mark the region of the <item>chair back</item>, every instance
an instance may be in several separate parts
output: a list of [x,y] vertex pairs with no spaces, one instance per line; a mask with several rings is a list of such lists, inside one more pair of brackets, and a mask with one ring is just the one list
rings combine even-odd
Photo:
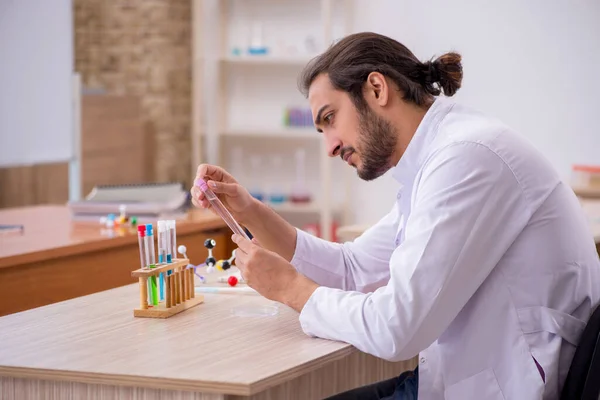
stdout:
[[582,334],[573,358],[561,395],[561,400],[600,400],[600,306],[598,306],[592,314]]

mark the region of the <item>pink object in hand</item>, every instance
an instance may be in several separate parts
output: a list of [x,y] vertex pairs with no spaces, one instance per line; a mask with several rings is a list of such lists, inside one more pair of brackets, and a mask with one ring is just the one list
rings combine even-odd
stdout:
[[233,232],[243,237],[248,240],[251,240],[246,233],[236,221],[230,213],[218,198],[214,192],[208,188],[207,183],[203,179],[199,179],[195,181],[196,185],[200,187],[216,213],[222,218]]
[[199,180],[196,180],[195,184],[200,187],[203,191],[206,191],[208,188],[208,186],[206,182],[202,179],[197,179]]

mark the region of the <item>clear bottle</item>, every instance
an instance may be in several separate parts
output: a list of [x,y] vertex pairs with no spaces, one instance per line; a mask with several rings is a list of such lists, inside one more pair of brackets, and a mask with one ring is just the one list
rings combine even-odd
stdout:
[[273,204],[281,204],[285,202],[287,198],[285,191],[284,186],[285,179],[282,172],[283,164],[281,155],[273,155],[271,158],[271,169],[270,174],[271,178],[270,183],[269,197],[269,201]]
[[294,184],[290,198],[291,202],[296,203],[307,203],[312,201],[312,197],[307,187],[306,182],[306,155],[304,149],[298,149],[295,154],[296,162],[296,176]]
[[257,155],[254,155],[250,157],[251,172],[248,181],[248,190],[253,197],[260,201],[265,201],[265,194],[263,188],[263,175],[261,169],[261,157]]
[[229,173],[243,186],[248,186],[247,178],[247,174],[244,173],[243,156],[243,148],[235,146],[230,153],[231,160],[229,164],[230,168]]

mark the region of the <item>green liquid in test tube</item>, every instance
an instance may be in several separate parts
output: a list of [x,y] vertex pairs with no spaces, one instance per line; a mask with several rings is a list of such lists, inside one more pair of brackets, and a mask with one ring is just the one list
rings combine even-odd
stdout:
[[[146,224],[146,234],[144,238],[145,245],[146,261],[148,264],[148,268],[152,269],[155,268],[154,251],[150,251],[154,249],[153,238],[154,238],[152,224]],[[151,297],[153,305],[158,305],[158,295],[157,280],[156,276],[150,276],[151,288]]]

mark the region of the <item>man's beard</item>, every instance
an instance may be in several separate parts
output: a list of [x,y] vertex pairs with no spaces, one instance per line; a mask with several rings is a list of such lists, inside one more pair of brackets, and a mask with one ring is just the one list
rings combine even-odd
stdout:
[[363,110],[359,111],[360,124],[359,129],[359,138],[357,146],[359,156],[362,165],[357,170],[358,178],[368,181],[378,178],[391,168],[390,160],[396,148],[397,140],[397,134],[390,123],[370,110],[368,106]]

